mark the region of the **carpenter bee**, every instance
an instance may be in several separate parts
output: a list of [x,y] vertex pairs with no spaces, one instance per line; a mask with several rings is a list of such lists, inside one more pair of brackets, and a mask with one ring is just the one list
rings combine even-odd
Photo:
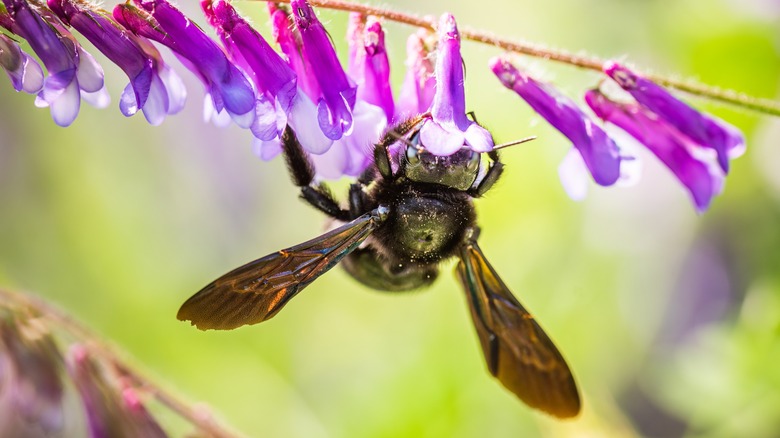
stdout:
[[507,388],[530,406],[561,418],[576,416],[580,409],[580,398],[572,375],[564,359],[548,336],[512,294],[486,259],[477,243],[479,231],[472,199],[481,197],[495,184],[504,169],[497,152],[479,153],[465,147],[450,156],[438,156],[426,151],[419,134],[421,126],[430,120],[430,115],[424,114],[390,127],[374,148],[374,163],[350,186],[348,208],[342,208],[324,185],[315,183],[315,171],[293,131],[288,125],[282,137],[283,152],[294,183],[301,188],[301,197],[341,225],[314,239],[255,260],[226,274],[209,284],[184,303],[178,313],[178,319],[191,321],[199,329],[230,329],[271,319],[298,292],[340,262],[351,276],[371,288],[387,291],[404,291],[430,285],[437,277],[439,263],[454,257],[458,258],[457,275],[463,287],[489,371]]

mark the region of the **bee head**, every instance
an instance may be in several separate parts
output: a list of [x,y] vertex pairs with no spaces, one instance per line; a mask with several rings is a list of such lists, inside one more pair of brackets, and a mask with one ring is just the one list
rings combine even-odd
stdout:
[[416,131],[405,145],[405,151],[399,159],[405,176],[410,180],[417,182],[438,184],[464,191],[469,189],[475,181],[480,171],[481,153],[474,151],[464,146],[453,154],[446,156],[435,155],[427,151],[420,141],[419,131]]

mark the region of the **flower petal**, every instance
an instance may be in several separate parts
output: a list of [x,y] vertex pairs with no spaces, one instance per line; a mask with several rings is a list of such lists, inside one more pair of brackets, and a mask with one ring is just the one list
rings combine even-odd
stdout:
[[440,125],[435,123],[432,119],[428,119],[424,123],[420,130],[420,144],[428,151],[435,155],[448,156],[453,154],[462,148],[465,142],[465,134],[458,131],[450,132]]
[[436,83],[434,75],[434,65],[431,59],[432,53],[425,44],[426,31],[418,31],[417,33],[410,35],[407,41],[407,58],[406,62],[407,72],[396,103],[395,112],[395,120],[401,120],[427,112],[431,108],[436,88]]
[[158,76],[163,83],[168,96],[168,114],[176,114],[182,110],[186,101],[187,91],[183,81],[175,71],[166,65],[160,65],[158,68]]
[[384,130],[386,123],[385,115],[381,108],[369,104],[363,101],[358,101],[355,106],[354,128],[351,133],[334,142],[332,146],[322,155],[311,155],[311,159],[314,164],[318,176],[327,179],[335,179],[345,176],[358,176],[369,166],[373,159],[373,146]]
[[[196,25],[180,11],[165,0],[135,0],[136,3],[153,17],[167,36],[162,43],[167,45],[178,54],[187,59],[205,81],[217,109],[225,108],[239,126],[246,128],[250,126],[253,118],[256,100],[254,90],[245,76],[236,66],[229,61],[220,47],[213,41]],[[141,20],[128,24],[148,25]]]
[[586,198],[588,190],[588,169],[580,153],[576,148],[572,147],[561,162],[558,168],[559,177],[565,191],[570,198],[575,201],[581,201]]
[[330,38],[308,2],[304,0],[291,0],[291,8],[296,12],[292,17],[301,36],[303,57],[311,67],[307,73],[316,77],[322,92],[322,98],[318,100],[318,122],[325,135],[334,140],[338,139],[350,130],[353,122],[352,113],[356,100],[356,87],[350,82],[340,64]]
[[44,75],[41,67],[38,62],[26,53],[22,52],[23,62],[21,86],[21,90],[33,95],[42,89],[44,81]]
[[103,70],[99,63],[95,60],[93,56],[78,46],[79,59],[79,63],[77,71],[77,78],[80,89],[86,92],[91,93],[97,92],[104,87],[104,75]]
[[134,115],[139,109],[137,102],[136,95],[132,86],[129,82],[121,94],[119,105],[121,113],[127,117]]
[[146,101],[143,106],[142,110],[146,119],[151,126],[159,126],[164,120],[169,111],[169,97],[165,85],[158,75],[153,75],[150,90]]
[[279,133],[277,121],[277,115],[275,102],[266,99],[261,94],[262,98],[257,101],[255,117],[250,129],[255,137],[264,141],[268,141],[279,137]]
[[18,43],[13,40],[4,34],[0,34],[0,64],[6,71],[9,76],[16,91],[24,91],[31,94],[39,92],[43,85],[43,72],[39,64],[19,47]]
[[111,100],[110,96],[106,87],[102,87],[102,88],[94,92],[88,92],[81,90],[80,95],[82,99],[92,106],[96,108],[101,109],[106,108],[110,104]]
[[214,19],[219,27],[223,41],[230,41],[230,46],[241,55],[256,78],[255,84],[259,90],[281,100],[281,105],[286,111],[289,107],[292,98],[291,91],[294,92],[296,88],[296,74],[274,49],[266,42],[264,38],[243,19],[227,1],[218,0],[213,2]]
[[453,125],[463,132],[469,123],[465,113],[465,99],[463,62],[460,53],[460,36],[454,18],[451,14],[444,14],[439,21],[438,33],[439,37],[439,46],[437,51],[436,74],[436,91],[431,110],[432,117],[438,123],[444,125]]
[[[12,31],[27,40],[33,50],[39,57],[46,67],[50,76],[70,74],[75,76],[78,63],[78,55],[73,41],[63,35],[51,24],[46,21],[32,9],[30,5],[24,0],[3,0],[9,13],[13,19],[14,27]],[[71,80],[67,79],[62,84],[69,84]]]
[[253,152],[264,161],[269,161],[277,156],[282,152],[282,148],[280,140],[277,138],[273,140],[267,141],[261,140],[255,137],[253,140],[252,147]]
[[744,136],[737,128],[718,118],[698,111],[674,96],[666,89],[645,78],[616,62],[611,61],[604,64],[604,72],[619,84],[622,88],[630,93],[640,104],[666,121],[701,146],[714,149],[717,153],[719,165],[727,174],[729,169],[729,159],[738,156],[744,152],[745,146]]
[[286,56],[288,64],[290,65],[296,74],[298,86],[305,92],[310,99],[318,99],[322,94],[317,78],[311,74],[312,68],[303,57],[301,51],[301,39],[291,17],[286,9],[279,8],[275,3],[268,2],[268,7],[271,18],[273,36]]
[[378,19],[371,17],[364,23],[360,14],[353,13],[350,20],[351,29],[348,33],[348,39],[350,50],[349,75],[357,83],[357,98],[384,110],[387,120],[391,120],[394,114],[394,105],[390,81],[390,67],[385,45],[384,32]]
[[52,118],[57,125],[64,127],[70,126],[77,117],[80,107],[80,93],[77,81],[74,80],[67,85],[55,98],[49,101],[49,105]]
[[548,84],[537,81],[519,70],[503,57],[495,57],[490,62],[491,68],[503,85],[514,91],[528,103],[532,108],[572,142],[582,156],[595,182],[603,186],[613,185],[620,176],[620,164],[621,160],[618,147],[599,126],[594,123],[573,101],[562,94]]
[[689,192],[699,213],[708,208],[714,196],[721,192],[725,175],[721,168],[716,163],[716,154],[710,149],[703,148],[677,129],[669,122],[639,105],[613,102],[598,90],[591,90],[586,93],[586,101],[599,117],[619,127],[643,144],[670,169]]
[[216,127],[226,127],[230,125],[231,117],[224,108],[219,109],[213,97],[210,93],[206,93],[204,97],[204,102],[203,111],[204,121],[211,121]]
[[290,113],[288,115],[288,123],[293,129],[299,141],[305,150],[313,154],[324,154],[331,146],[334,141],[325,136],[319,126],[311,122],[317,117],[317,108],[309,98],[303,93],[297,93],[293,101]]
[[451,14],[444,14],[440,20],[438,30],[439,40],[435,72],[436,80],[436,89],[431,109],[431,119],[421,127],[420,138],[422,146],[431,153],[438,155],[451,155],[463,146],[480,152],[492,150],[493,146],[492,137],[489,132],[467,117],[465,113],[465,96],[463,63],[460,51],[460,36],[454,18]]

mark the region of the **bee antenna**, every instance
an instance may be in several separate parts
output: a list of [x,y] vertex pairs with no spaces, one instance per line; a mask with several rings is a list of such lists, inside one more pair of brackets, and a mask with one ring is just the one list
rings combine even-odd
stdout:
[[396,130],[389,130],[388,129],[387,134],[397,140],[402,142],[408,146],[413,147],[419,150],[419,151],[423,151],[425,149],[420,145],[415,145],[403,136],[395,131]]
[[508,147],[517,145],[532,141],[538,138],[535,136],[531,136],[525,138],[506,143],[501,144],[496,146],[494,146],[492,150],[496,150],[503,149]]

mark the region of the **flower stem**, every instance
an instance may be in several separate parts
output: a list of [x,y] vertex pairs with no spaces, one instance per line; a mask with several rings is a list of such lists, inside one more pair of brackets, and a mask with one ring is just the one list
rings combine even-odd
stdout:
[[154,384],[140,373],[121,360],[115,352],[93,332],[64,312],[46,301],[37,297],[10,291],[0,288],[0,304],[13,303],[21,307],[32,309],[41,317],[50,321],[89,346],[89,351],[112,366],[124,377],[128,379],[138,388],[151,395],[161,404],[172,411],[209,436],[220,438],[233,438],[239,435],[220,425],[206,410],[196,408]]
[[[460,30],[462,38],[496,47],[511,52],[550,60],[582,68],[601,72],[605,60],[596,57],[576,55],[564,50],[547,48],[541,45],[524,41],[516,41],[492,35],[487,31],[467,29]],[[769,99],[755,97],[734,91],[701,84],[691,81],[681,80],[655,74],[642,74],[647,78],[662,85],[694,95],[700,96],[766,114],[780,116],[780,102]],[[389,9],[340,0],[308,0],[311,5],[327,9],[355,12],[382,17],[388,20],[435,31],[435,20]],[[269,2],[290,3],[290,0],[258,0]]]

